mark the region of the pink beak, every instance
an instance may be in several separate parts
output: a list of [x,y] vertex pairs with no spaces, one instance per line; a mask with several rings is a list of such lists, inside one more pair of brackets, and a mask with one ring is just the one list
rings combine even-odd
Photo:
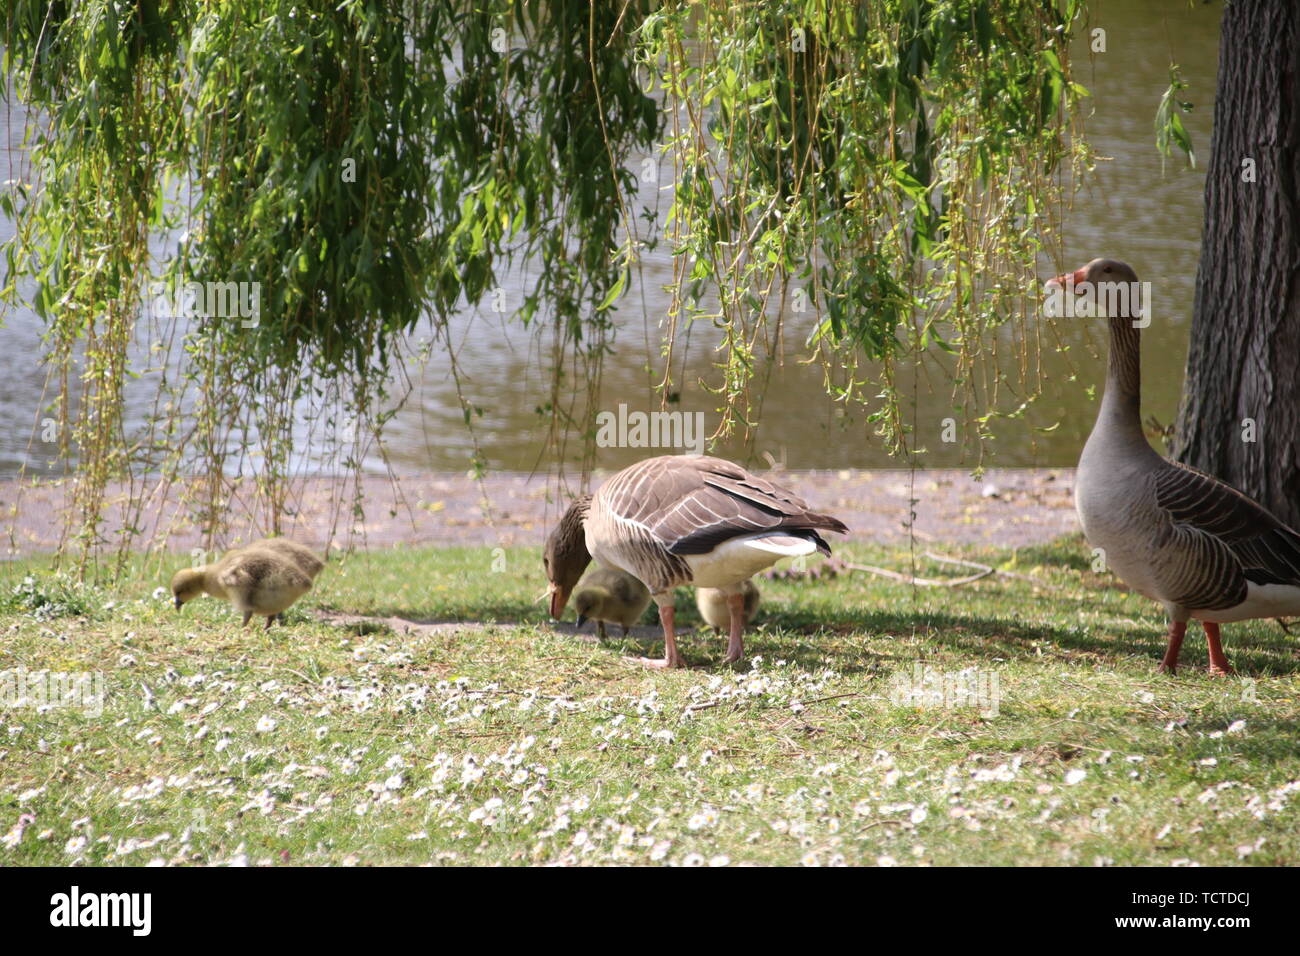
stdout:
[[1082,294],[1082,290],[1076,288],[1087,281],[1087,272],[1086,267],[1082,267],[1072,273],[1068,273],[1057,276],[1049,280],[1049,284],[1053,284],[1064,288],[1074,286],[1076,289],[1075,295]]
[[562,619],[563,613],[570,593],[559,585],[555,585],[550,596],[550,613],[552,618],[558,620]]

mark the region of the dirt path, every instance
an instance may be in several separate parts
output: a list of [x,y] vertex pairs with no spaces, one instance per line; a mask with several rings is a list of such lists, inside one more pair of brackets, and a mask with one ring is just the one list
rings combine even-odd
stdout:
[[[958,470],[917,471],[912,491],[908,471],[795,471],[769,475],[807,499],[812,506],[844,519],[855,536],[888,544],[907,541],[908,498],[916,497],[916,534],[921,543],[988,543],[1011,547],[1043,542],[1078,529],[1072,503],[1073,469],[1010,469],[988,472],[980,483]],[[461,473],[403,476],[395,482],[379,477],[362,479],[362,517],[351,516],[351,492],[342,481],[307,479],[296,482],[281,532],[318,548],[330,542],[374,548],[404,545],[474,545],[510,546],[539,544],[567,500],[545,477],[503,473],[487,477],[481,486]],[[5,515],[5,552],[10,558],[51,552],[57,548],[68,489],[61,481],[21,485],[13,481],[0,483],[0,515]],[[202,546],[202,518],[172,500],[149,503],[139,518],[141,546],[153,540],[177,551]],[[231,532],[222,543],[230,545],[266,534],[268,529],[255,519],[256,505],[235,486],[227,509]],[[125,519],[122,489],[110,489],[110,509],[103,536],[111,542]]]

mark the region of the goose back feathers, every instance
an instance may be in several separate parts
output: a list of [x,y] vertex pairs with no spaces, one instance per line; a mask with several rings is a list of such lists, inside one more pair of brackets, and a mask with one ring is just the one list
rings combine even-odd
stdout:
[[[751,563],[760,570],[786,554],[831,553],[819,531],[847,532],[847,527],[836,518],[810,510],[804,499],[727,461],[711,457],[665,456],[645,460],[614,475],[595,494],[585,525],[586,547],[599,561],[629,571],[656,594],[684,584],[718,587],[735,585],[753,575],[740,572]],[[751,546],[726,553],[725,546],[737,541]],[[708,561],[706,556],[720,556],[723,560]]]

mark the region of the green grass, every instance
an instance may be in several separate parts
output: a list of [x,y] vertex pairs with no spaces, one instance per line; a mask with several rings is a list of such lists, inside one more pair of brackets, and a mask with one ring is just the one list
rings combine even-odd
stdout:
[[[242,630],[229,607],[205,598],[177,613],[161,591],[172,567],[140,561],[123,584],[79,589],[27,563],[0,570],[0,671],[102,672],[108,695],[100,714],[69,706],[40,710],[5,695],[0,713],[0,864],[289,863],[524,863],[1175,864],[1290,863],[1300,856],[1299,645],[1270,621],[1226,627],[1227,650],[1241,677],[1210,678],[1199,628],[1191,632],[1177,679],[1155,674],[1165,628],[1159,608],[1089,570],[1080,538],[1018,552],[962,551],[1033,580],[997,575],[960,588],[919,590],[858,572],[817,580],[759,580],[765,600],[742,667],[721,667],[722,641],[701,631],[686,633],[682,646],[694,670],[649,672],[624,657],[663,649],[631,641],[602,646],[549,626],[537,598],[545,587],[536,548],[509,551],[502,562],[488,549],[376,551],[331,563],[282,628]],[[937,675],[969,674],[998,688],[997,708],[904,701],[897,691],[919,666]],[[848,544],[839,551],[851,560],[905,570],[907,554]],[[321,610],[435,624],[322,623]],[[682,591],[678,619],[685,628],[698,622],[689,592]],[[934,578],[961,570],[923,561],[918,572]]]

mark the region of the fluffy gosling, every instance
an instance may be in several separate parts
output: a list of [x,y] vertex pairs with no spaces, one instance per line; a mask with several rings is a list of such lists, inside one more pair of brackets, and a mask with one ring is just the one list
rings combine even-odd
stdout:
[[650,593],[643,583],[631,575],[619,570],[601,568],[587,574],[573,594],[574,605],[578,615],[577,624],[581,628],[589,618],[596,621],[599,639],[603,642],[607,639],[606,623],[621,625],[625,636],[631,627],[641,619],[651,600]]
[[[722,590],[710,588],[698,588],[696,592],[697,609],[706,623],[719,632],[726,632],[730,626],[730,613],[727,596]],[[760,592],[752,580],[746,580],[742,586],[744,619],[742,626],[747,626],[755,616],[761,597]]]
[[261,539],[247,546],[252,549],[269,549],[290,558],[300,570],[308,576],[313,582],[318,573],[323,569],[325,562],[310,549],[294,541],[281,537]]
[[243,623],[246,627],[254,614],[266,617],[266,628],[270,629],[275,618],[311,589],[313,578],[324,564],[307,549],[283,539],[267,539],[229,552],[216,563],[177,571],[170,583],[178,611],[186,603],[204,593],[230,602],[243,616]]

